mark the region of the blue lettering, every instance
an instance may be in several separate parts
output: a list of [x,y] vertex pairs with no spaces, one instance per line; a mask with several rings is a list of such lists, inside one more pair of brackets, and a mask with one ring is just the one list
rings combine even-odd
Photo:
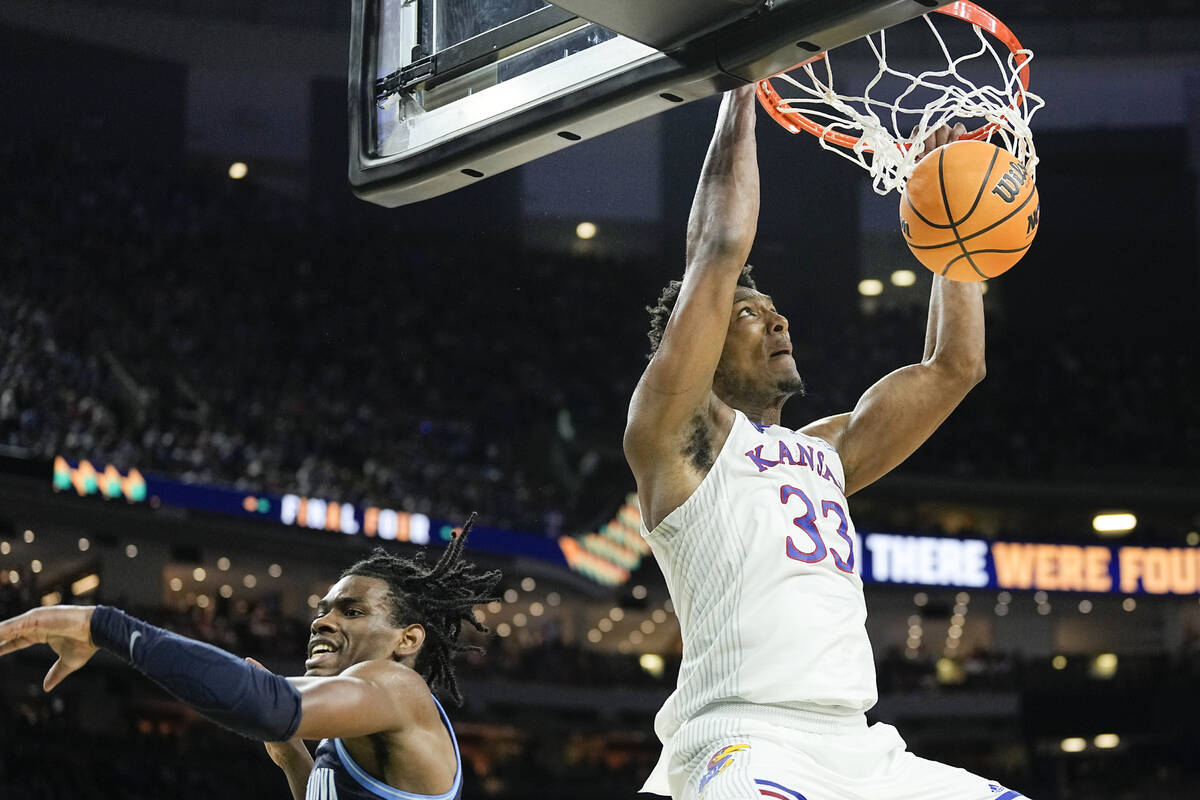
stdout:
[[779,445],[779,461],[776,463],[786,463],[790,465],[796,465],[795,461],[792,457],[791,453],[786,443],[780,440]]
[[752,450],[745,453],[755,465],[760,472],[764,472],[771,467],[777,466],[779,462],[770,460],[762,457],[761,452],[764,445],[758,445]]

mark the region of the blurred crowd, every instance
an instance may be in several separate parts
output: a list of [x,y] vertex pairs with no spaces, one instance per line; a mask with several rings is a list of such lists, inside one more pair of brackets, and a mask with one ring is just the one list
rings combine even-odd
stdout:
[[[674,271],[656,263],[536,253],[512,242],[461,240],[454,246],[399,229],[379,231],[334,212],[320,212],[247,183],[207,178],[134,160],[83,136],[0,142],[0,204],[0,443],[11,453],[45,460],[57,455],[260,492],[287,492],[458,518],[478,508],[497,526],[557,534],[603,521],[631,485],[619,446],[628,397],[645,363],[645,306]],[[1092,331],[1047,342],[1001,306],[990,322],[989,378],[904,469],[937,475],[1050,479],[1107,472],[1183,483],[1194,473],[1200,436],[1200,374],[1194,349],[1165,342],[1161,348],[1117,333],[1098,341]],[[829,339],[796,331],[798,361],[814,395],[788,412],[808,419],[850,408],[869,383],[919,354],[925,311],[920,307],[877,312]],[[1067,407],[1071,414],[1055,414],[1054,436],[1046,436],[1047,413]]]

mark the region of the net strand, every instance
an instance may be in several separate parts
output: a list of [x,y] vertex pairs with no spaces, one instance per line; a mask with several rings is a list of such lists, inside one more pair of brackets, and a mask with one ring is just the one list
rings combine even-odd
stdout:
[[[1030,127],[1032,115],[1045,104],[1041,97],[1023,88],[1020,74],[1028,69],[1034,54],[1026,49],[1011,52],[1003,59],[978,25],[971,24],[980,48],[957,57],[953,57],[929,14],[922,17],[934,35],[947,66],[911,74],[888,65],[886,30],[865,38],[877,61],[877,72],[859,95],[842,94],[835,90],[831,54],[799,68],[810,84],[806,85],[791,72],[777,76],[805,94],[781,99],[778,108],[785,112],[800,112],[825,128],[826,133],[817,137],[821,145],[870,172],[875,193],[884,195],[903,186],[924,149],[923,141],[941,125],[976,120],[993,125],[1004,146],[1033,175],[1038,161]],[[1000,86],[978,85],[959,72],[965,63],[990,57],[1003,78]],[[886,75],[909,83],[891,103],[871,96]],[[920,108],[903,105],[918,90],[930,91],[937,96]],[[833,132],[859,138],[853,149],[843,147],[828,139]],[[902,116],[919,120],[912,133],[901,132]],[[824,62],[824,78],[819,77],[815,64]],[[880,113],[891,123],[889,128]]]

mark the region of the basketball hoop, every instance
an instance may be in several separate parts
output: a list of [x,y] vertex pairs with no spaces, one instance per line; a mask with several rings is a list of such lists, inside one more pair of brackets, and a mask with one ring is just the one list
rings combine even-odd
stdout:
[[[971,24],[980,48],[964,55],[953,56],[929,14],[922,15],[947,63],[944,68],[912,74],[888,65],[886,30],[864,38],[877,60],[878,71],[858,96],[835,91],[829,52],[812,57],[786,72],[758,83],[757,94],[761,104],[780,125],[792,133],[807,132],[817,137],[822,146],[860,165],[870,173],[875,191],[882,195],[903,187],[923,150],[923,140],[943,124],[983,122],[962,138],[985,141],[995,133],[1003,140],[1003,145],[1032,175],[1038,160],[1029,123],[1034,112],[1045,104],[1041,97],[1029,92],[1029,65],[1033,55],[999,19],[975,4],[964,0],[933,10]],[[976,82],[959,73],[964,64],[978,60],[986,66],[990,58],[999,72],[999,86]],[[890,102],[870,96],[886,76],[909,84]],[[797,97],[782,97],[771,81],[777,79],[787,84],[785,91],[799,90]],[[985,32],[1008,49],[1003,58]],[[818,64],[824,62],[823,78],[818,76]],[[906,135],[901,128],[916,128]]]

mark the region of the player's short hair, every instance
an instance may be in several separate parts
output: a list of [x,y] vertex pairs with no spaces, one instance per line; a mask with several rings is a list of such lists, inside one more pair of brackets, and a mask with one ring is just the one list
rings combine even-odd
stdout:
[[501,577],[499,570],[484,571],[462,558],[466,537],[474,518],[473,514],[459,535],[453,537],[438,560],[432,567],[428,564],[423,550],[409,558],[392,555],[379,546],[369,556],[348,567],[340,577],[361,576],[381,579],[388,584],[392,624],[397,627],[420,623],[426,631],[425,642],[418,653],[415,668],[435,693],[442,695],[455,705],[462,705],[452,661],[457,654],[482,649],[457,642],[464,620],[482,633],[489,629],[474,617],[473,606],[499,599],[494,591]]
[[[663,288],[656,305],[645,307],[650,317],[650,328],[648,332],[648,337],[650,341],[650,351],[647,358],[651,360],[659,348],[668,322],[678,299],[682,284],[681,280],[672,280]],[[742,269],[736,285],[757,290],[756,283],[751,275],[752,265],[746,264]]]

